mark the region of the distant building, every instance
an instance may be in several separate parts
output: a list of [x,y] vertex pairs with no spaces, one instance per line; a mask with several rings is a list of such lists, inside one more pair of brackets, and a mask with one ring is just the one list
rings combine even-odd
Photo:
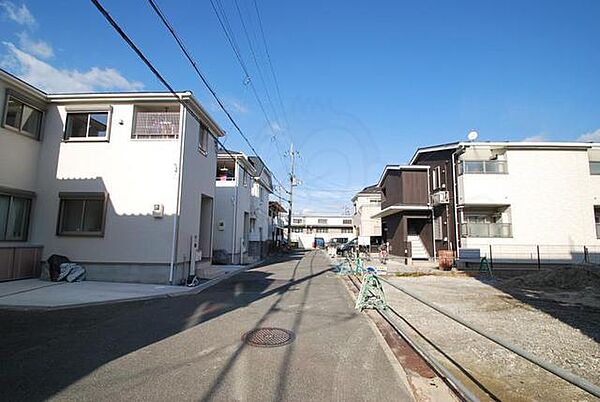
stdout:
[[229,153],[222,151],[218,154],[216,170],[216,202],[214,230],[214,245],[213,262],[221,264],[243,264],[255,262],[265,257],[268,249],[269,231],[269,195],[272,191],[271,174],[259,158],[249,157],[242,153],[236,152]]
[[269,241],[271,247],[277,249],[283,245],[284,237],[284,233],[286,228],[285,224],[284,217],[287,211],[279,202],[275,201],[269,201]]
[[292,220],[290,240],[292,244],[297,243],[299,248],[309,249],[313,247],[316,238],[323,238],[326,244],[333,239],[349,241],[355,237],[354,233],[352,216],[348,215],[314,214],[308,215],[293,215]]
[[355,231],[355,235],[360,237],[369,238],[370,245],[376,245],[381,243],[381,218],[373,218],[374,215],[381,211],[381,191],[377,185],[371,185],[363,189],[355,195],[352,199],[354,207],[353,223]]
[[514,259],[531,257],[517,255],[522,246],[540,245],[553,248],[555,255],[564,254],[564,259],[576,259],[583,256],[583,246],[600,247],[600,143],[539,142],[459,142],[418,149],[408,166],[387,166],[379,182],[383,194],[382,211],[374,216],[382,218],[383,236],[392,243],[392,254],[417,258],[433,258],[438,250],[479,249],[483,255],[493,246],[505,251],[507,260],[512,246]]
[[169,93],[119,93],[47,94],[0,69],[0,104],[2,108],[0,132],[0,280],[39,276],[39,262],[54,254],[62,254],[86,267],[88,279],[95,280],[182,284],[191,275],[210,265],[212,249],[212,226],[215,186],[216,147],[211,135],[222,136],[223,132],[189,91],[178,93],[178,97],[188,107],[184,107]]

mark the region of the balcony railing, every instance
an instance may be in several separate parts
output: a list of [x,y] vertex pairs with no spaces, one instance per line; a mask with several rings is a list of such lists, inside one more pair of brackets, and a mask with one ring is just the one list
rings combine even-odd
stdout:
[[135,129],[132,138],[139,139],[174,139],[178,138],[179,132],[179,112],[151,112],[137,111],[135,114]]
[[508,238],[512,237],[512,225],[509,223],[461,223],[460,227],[462,237],[492,238]]
[[462,161],[459,165],[459,175],[464,174],[508,174],[507,166],[507,162],[504,160],[480,160],[478,161]]

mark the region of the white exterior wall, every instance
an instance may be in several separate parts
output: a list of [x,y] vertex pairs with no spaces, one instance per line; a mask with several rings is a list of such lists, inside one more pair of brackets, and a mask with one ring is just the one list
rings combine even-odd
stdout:
[[[179,234],[177,262],[189,263],[191,252],[191,237],[196,234],[201,241],[208,240],[211,244],[208,248],[210,254],[212,251],[212,234],[213,223],[201,222],[201,202],[202,196],[213,198],[213,209],[212,218],[214,222],[214,211],[216,207],[215,198],[215,181],[216,151],[215,142],[213,138],[209,136],[205,154],[199,150],[200,130],[200,125],[194,116],[184,109],[185,117],[185,139],[181,201],[180,205],[181,215],[179,226]],[[200,232],[200,224],[210,224],[211,239],[203,239]],[[203,260],[211,258],[212,254],[202,256]]]
[[[381,211],[381,196],[378,194],[362,194],[358,193],[356,197],[354,203],[356,213],[353,215],[353,223],[358,232],[356,235],[373,237],[374,236],[381,236],[381,218],[370,218]],[[375,203],[370,201],[378,201]]]
[[[133,104],[113,105],[108,142],[66,142],[62,140],[67,111],[64,106],[51,106],[47,113],[37,178],[39,192],[33,220],[34,240],[44,244],[44,259],[51,254],[63,254],[76,261],[111,262],[145,262],[169,264],[172,246],[173,222],[176,206],[179,154],[179,140],[132,140]],[[56,235],[59,206],[59,192],[108,192],[104,237],[69,237]],[[161,220],[152,217],[153,204],[164,204],[164,216]]]
[[[21,134],[9,128],[4,128],[0,123],[0,186],[2,186],[34,192],[36,191],[36,176],[41,142],[30,137]],[[0,80],[0,120],[3,120],[5,113],[6,91],[8,85],[4,82]],[[16,92],[22,93],[22,91],[15,89]]]
[[[234,253],[234,258],[233,263],[240,263],[239,256],[243,246],[242,241],[244,237],[244,213],[250,213],[251,195],[251,185],[252,179],[248,177],[247,184],[243,185],[242,175],[243,171],[239,165],[236,165],[235,181],[216,181],[216,187],[214,229],[214,236],[213,251],[224,252],[230,255]],[[242,258],[246,258],[248,246],[246,243]],[[219,227],[219,222],[223,222],[221,231]],[[215,181],[215,171],[211,176]]]
[[584,150],[522,150],[508,148],[506,154],[508,174],[466,174],[458,176],[459,206],[510,204],[510,212],[512,227],[512,238],[462,238],[462,247],[482,247],[490,244],[523,245],[559,245],[563,246],[584,245],[600,245],[600,240],[596,235],[594,220],[594,205],[600,205],[600,176],[590,174],[588,152]]

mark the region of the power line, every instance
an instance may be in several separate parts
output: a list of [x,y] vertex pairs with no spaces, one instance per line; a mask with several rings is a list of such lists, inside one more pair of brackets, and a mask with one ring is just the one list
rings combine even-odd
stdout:
[[270,55],[267,44],[266,38],[263,27],[262,20],[257,2],[256,0],[253,0],[254,6],[256,13],[262,38],[265,50],[265,52],[270,69],[275,85],[276,91],[282,112],[288,128],[289,130],[289,121],[287,115],[286,110],[283,103],[280,89],[277,77],[274,68],[272,64]]
[[[183,100],[182,100],[174,89],[143,53],[139,47],[135,44],[119,25],[105,8],[100,4],[99,0],[90,0],[107,21],[113,28],[144,63],[149,68],[153,74],[184,108],[195,118],[199,121],[203,120],[193,112]],[[234,161],[236,159],[231,152],[224,147],[218,136],[209,131],[211,135],[215,140],[227,153]],[[202,77],[204,82],[208,86],[204,77]],[[240,165],[243,170],[247,171],[244,167]],[[224,111],[230,116],[228,112],[225,109]],[[211,92],[214,93],[214,92],[211,87]],[[217,100],[216,94],[214,94]],[[276,178],[275,175],[272,176]]]
[[[286,170],[285,163],[278,141],[277,134],[275,133],[274,126],[260,97],[248,70],[237,41],[228,19],[227,14],[220,0],[210,0],[212,8],[226,37],[227,41],[232,49],[241,68],[245,76],[244,84],[250,85],[252,92],[264,116],[270,131],[283,169]],[[251,45],[246,31],[247,39],[251,47]],[[274,110],[272,102],[270,107]],[[263,80],[263,85],[265,85]]]
[[[179,47],[193,67],[197,74],[228,118],[256,156],[260,158],[259,154],[232,116],[226,108],[223,103],[198,67],[197,63],[193,58],[176,32],[174,28],[160,9],[154,0],[148,0],[152,8],[169,31],[177,43]],[[283,186],[275,174],[271,172],[274,178],[279,184]],[[96,3],[96,0],[91,0],[95,3]]]

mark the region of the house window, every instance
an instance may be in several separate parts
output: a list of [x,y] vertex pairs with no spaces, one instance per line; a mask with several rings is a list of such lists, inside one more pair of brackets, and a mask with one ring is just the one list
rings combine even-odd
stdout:
[[589,163],[590,169],[590,173],[593,175],[600,175],[600,161],[590,161]]
[[318,219],[318,224],[327,224],[328,220],[326,219]]
[[352,224],[352,219],[343,219],[343,224]]
[[4,127],[9,127],[19,132],[20,133],[35,139],[39,139],[43,114],[40,110],[32,107],[11,95],[8,95],[5,105],[5,111],[3,123]]
[[105,141],[108,137],[108,128],[109,112],[77,112],[75,113],[67,113],[64,138],[67,140]]
[[467,161],[463,161],[459,163],[459,175],[466,174],[507,174],[507,162],[504,160],[471,160]]
[[302,219],[300,218],[295,218],[291,221],[294,221],[292,222],[296,224],[300,224],[302,223]]
[[206,154],[207,152],[208,143],[209,131],[207,127],[201,123],[200,122],[199,139],[199,149],[202,153]]
[[61,193],[57,234],[62,235],[85,236],[103,236],[106,206],[106,197],[104,193]]
[[248,182],[248,174],[246,170],[242,170],[243,172],[243,186],[247,186]]
[[504,222],[502,210],[485,210],[480,211],[465,211],[461,225],[461,231],[462,237],[496,238],[507,238],[512,237],[512,226],[510,223]]
[[328,228],[316,228],[316,233],[328,233]]
[[162,107],[160,106],[154,106],[152,107],[136,107],[134,121],[134,125],[132,135],[132,139],[176,139],[179,137],[180,123],[180,117],[179,106]]
[[341,233],[345,233],[350,234],[348,233],[353,233],[353,229],[351,228],[342,228]]
[[31,205],[31,199],[24,197],[2,193],[0,196],[0,241],[27,241],[27,236]]
[[302,233],[303,231],[303,229],[299,227],[292,227],[291,230],[293,233]]
[[600,206],[596,206],[598,207],[595,207],[595,218],[596,232],[597,238],[599,238],[600,240]]
[[443,238],[443,220],[441,215],[436,217],[435,216],[433,228],[434,228],[434,236],[436,240],[442,240]]

